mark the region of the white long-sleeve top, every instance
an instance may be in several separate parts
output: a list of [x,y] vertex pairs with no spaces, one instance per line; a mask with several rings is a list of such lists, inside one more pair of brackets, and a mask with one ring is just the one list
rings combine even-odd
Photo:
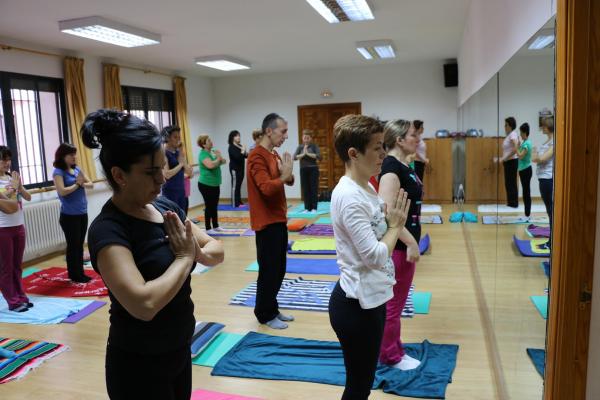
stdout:
[[343,176],[333,191],[331,201],[331,215],[336,244],[337,260],[340,271],[340,284],[347,297],[358,299],[360,306],[364,309],[374,308],[386,302],[393,297],[393,286],[395,282],[394,268],[388,248],[384,243],[379,241],[388,229],[383,210],[384,201],[378,196],[373,188],[368,192],[347,176]]

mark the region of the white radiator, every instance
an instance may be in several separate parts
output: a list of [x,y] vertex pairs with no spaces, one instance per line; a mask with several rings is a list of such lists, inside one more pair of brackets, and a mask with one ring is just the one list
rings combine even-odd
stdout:
[[24,207],[24,215],[26,230],[26,247],[24,257],[24,261],[28,261],[66,248],[66,244],[64,234],[59,224],[60,210],[60,202],[57,200],[52,200],[26,205]]

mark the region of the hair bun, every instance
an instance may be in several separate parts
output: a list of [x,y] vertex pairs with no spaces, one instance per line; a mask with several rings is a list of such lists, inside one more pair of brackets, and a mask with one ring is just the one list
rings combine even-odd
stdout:
[[92,113],[88,114],[81,128],[81,132],[83,143],[90,148],[98,148],[103,145],[112,132],[117,131],[126,124],[129,117],[127,113],[113,109],[101,109]]

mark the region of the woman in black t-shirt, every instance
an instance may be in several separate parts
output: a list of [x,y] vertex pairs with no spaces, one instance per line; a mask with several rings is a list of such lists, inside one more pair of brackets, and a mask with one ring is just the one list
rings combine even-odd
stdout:
[[228,142],[229,145],[228,150],[230,161],[229,167],[231,178],[231,190],[232,206],[237,208],[243,204],[241,200],[241,188],[244,177],[245,167],[245,159],[249,156],[245,146],[241,145],[241,136],[239,131],[234,130],[229,133]]
[[389,155],[383,160],[379,182],[379,193],[389,207],[395,199],[395,195],[400,188],[406,192],[411,203],[405,227],[400,233],[392,257],[395,268],[395,277],[394,296],[386,305],[386,320],[380,354],[380,362],[402,370],[410,370],[418,367],[420,362],[404,352],[401,340],[401,314],[406,302],[415,271],[416,264],[420,256],[418,243],[421,235],[420,217],[423,192],[423,186],[415,171],[408,165],[407,156],[414,154],[420,139],[410,121],[402,120],[394,120],[387,123],[384,130],[384,143]]
[[92,265],[102,277],[108,289],[111,302],[110,315],[110,327],[106,355],[106,380],[108,395],[112,399],[152,398],[189,400],[191,392],[191,365],[190,342],[194,329],[194,305],[191,299],[190,274],[197,261],[205,265],[215,265],[223,260],[223,246],[204,234],[186,218],[182,210],[172,201],[158,196],[165,181],[164,173],[165,157],[161,136],[153,124],[128,114],[111,110],[100,110],[87,116],[81,130],[83,142],[89,148],[101,148],[99,158],[113,194],[89,229],[88,242]]

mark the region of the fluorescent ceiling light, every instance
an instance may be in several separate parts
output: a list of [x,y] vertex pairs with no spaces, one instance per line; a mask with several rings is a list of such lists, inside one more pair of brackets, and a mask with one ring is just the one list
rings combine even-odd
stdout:
[[368,60],[375,59],[388,59],[395,58],[395,52],[392,41],[388,40],[376,40],[374,41],[365,41],[356,43],[356,47],[359,52],[364,58]]
[[204,57],[200,57],[195,59],[195,63],[203,66],[224,71],[229,71],[250,69],[251,65],[250,63],[231,57],[226,56],[208,56]]
[[528,48],[531,50],[538,50],[551,47],[553,46],[555,38],[554,34],[552,34],[544,35],[540,34],[531,42]]
[[374,16],[366,0],[306,0],[318,13],[330,23],[335,23],[347,21],[352,21],[373,20]]
[[160,35],[132,27],[97,16],[68,20],[59,22],[59,27],[62,32],[82,37],[128,48],[148,45],[159,44],[161,40]]

